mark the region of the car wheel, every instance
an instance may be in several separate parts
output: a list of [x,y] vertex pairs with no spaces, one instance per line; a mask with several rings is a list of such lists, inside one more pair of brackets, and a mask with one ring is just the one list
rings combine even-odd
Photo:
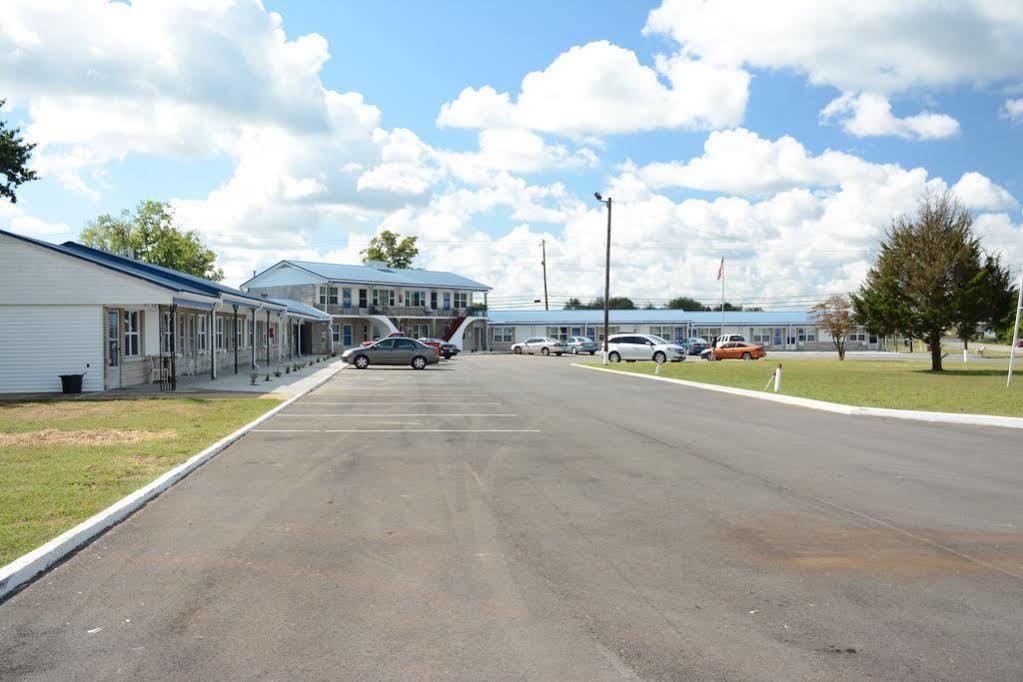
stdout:
[[427,362],[425,357],[421,356],[416,356],[411,360],[411,365],[414,369],[419,370],[425,369]]
[[653,356],[653,362],[660,364],[665,363],[667,358],[665,353],[660,351],[656,351]]
[[545,347],[544,346],[541,350],[541,354],[545,356],[549,356],[550,352],[549,348]]
[[560,352],[557,352],[555,353],[557,357],[559,357],[564,353]]
[[742,359],[745,361],[749,361],[752,357],[750,353],[745,351],[742,355]]
[[355,358],[354,364],[357,369],[365,369],[370,365],[369,360],[367,356],[363,355],[360,355]]
[[522,354],[522,352],[523,352],[521,347],[516,347],[514,348],[513,349],[513,354]]
[[608,356],[609,362],[613,363],[617,363],[621,361],[620,353],[616,352],[611,352]]
[[591,351],[588,353],[592,356],[594,356],[596,351]]

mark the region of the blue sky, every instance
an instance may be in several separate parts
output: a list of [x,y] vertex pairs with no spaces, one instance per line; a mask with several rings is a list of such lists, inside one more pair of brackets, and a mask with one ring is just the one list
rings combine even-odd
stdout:
[[610,192],[618,203],[616,292],[656,302],[675,295],[713,296],[715,264],[723,256],[737,301],[793,307],[858,285],[888,221],[911,208],[922,192],[952,188],[973,211],[987,247],[1018,263],[1023,181],[1017,158],[1023,129],[1023,12],[977,4],[831,9],[796,2],[782,8],[738,1],[707,6],[686,0],[657,3],[334,3],[237,0],[185,3],[70,3],[61,11],[18,0],[0,21],[0,95],[10,100],[4,115],[40,144],[35,157],[43,179],[22,188],[18,205],[0,207],[0,226],[56,240],[73,237],[88,219],[152,198],[172,201],[181,223],[197,230],[220,253],[231,282],[283,256],[352,262],[373,232],[386,227],[421,236],[423,267],[456,270],[495,286],[494,299],[512,307],[535,296],[539,283],[538,241],[547,238],[555,299],[599,293],[602,216],[591,192]]

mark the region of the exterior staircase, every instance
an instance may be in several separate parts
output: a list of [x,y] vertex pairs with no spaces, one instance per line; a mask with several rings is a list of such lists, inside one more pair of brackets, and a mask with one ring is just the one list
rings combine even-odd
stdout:
[[448,322],[442,337],[443,341],[451,341],[452,336],[456,333],[465,317],[464,315],[460,315],[451,318]]

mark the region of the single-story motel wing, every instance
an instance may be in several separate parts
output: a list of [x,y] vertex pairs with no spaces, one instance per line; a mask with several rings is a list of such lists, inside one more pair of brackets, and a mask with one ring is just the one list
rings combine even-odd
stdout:
[[209,376],[268,369],[293,357],[330,353],[330,315],[299,302],[256,295],[186,274],[95,249],[73,242],[54,244],[0,230],[0,393],[37,393],[61,391],[59,375],[84,374],[83,390],[100,391],[160,381],[175,387],[178,377],[189,375]]
[[[691,337],[700,337],[709,341],[723,334],[741,334],[749,341],[759,344],[770,350],[833,350],[831,335],[817,321],[811,311],[726,311],[722,320],[722,312],[696,312],[657,309],[653,310],[609,310],[609,331],[611,335],[622,333],[653,334],[672,341],[683,341]],[[490,311],[489,316],[492,348],[496,351],[509,350],[513,344],[535,336],[549,336],[564,340],[572,336],[587,337],[603,343],[603,310],[561,310],[541,311],[525,310],[521,311]],[[854,328],[847,338],[847,350],[874,350],[880,346],[878,337],[861,328]]]

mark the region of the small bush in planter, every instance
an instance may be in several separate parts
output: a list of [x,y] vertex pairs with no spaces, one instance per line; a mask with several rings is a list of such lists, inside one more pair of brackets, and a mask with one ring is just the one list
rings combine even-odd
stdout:
[[290,365],[286,365],[285,368],[285,374],[290,374],[291,370],[291,369]]
[[251,385],[255,385],[257,381],[259,376],[258,372],[252,371],[254,372],[250,372],[249,376]]
[[279,369],[278,369],[274,371],[274,377],[279,378],[282,374],[281,370]]

